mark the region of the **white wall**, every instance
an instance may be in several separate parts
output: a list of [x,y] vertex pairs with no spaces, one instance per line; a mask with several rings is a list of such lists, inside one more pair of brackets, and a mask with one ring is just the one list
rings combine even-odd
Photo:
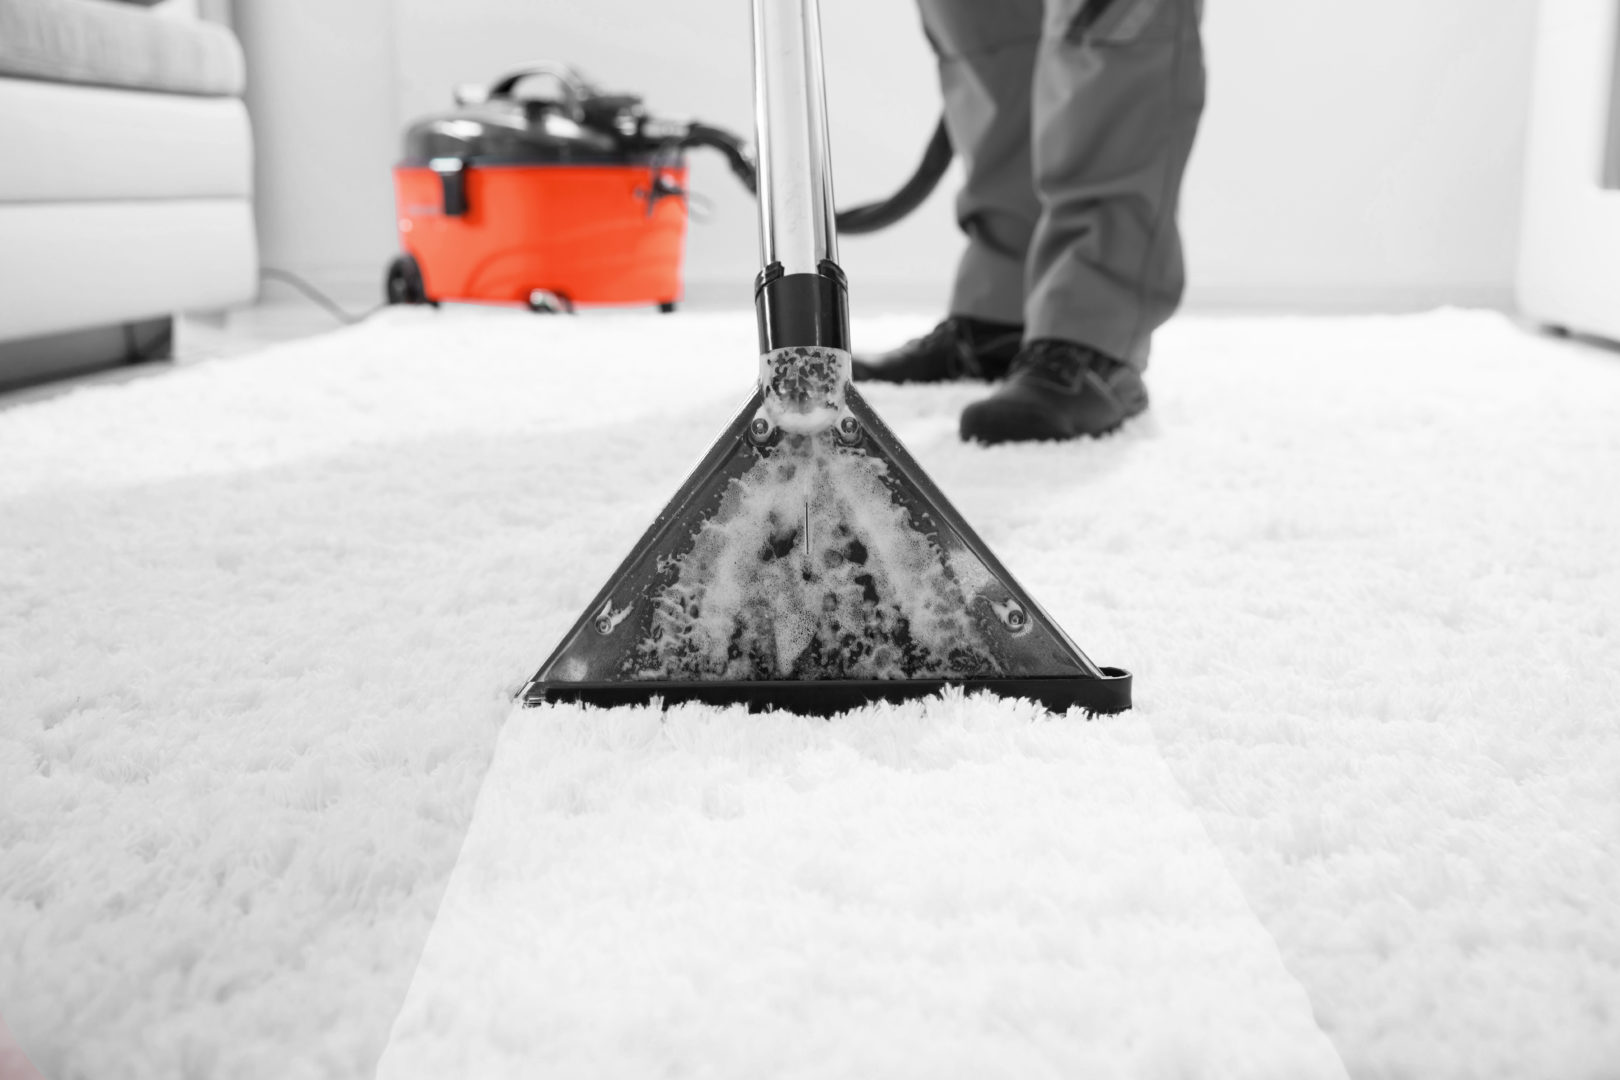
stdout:
[[1527,0],[1207,0],[1206,44],[1211,72],[1210,103],[1183,201],[1195,300],[1231,303],[1278,302],[1312,306],[1401,307],[1443,302],[1511,303],[1537,3]]
[[255,205],[262,263],[304,274],[332,289],[361,282],[380,291],[384,264],[397,248],[390,167],[397,151],[400,115],[397,89],[393,0],[235,0],[231,20],[244,48],[247,71],[246,101],[255,130]]
[[[1511,294],[1535,3],[1526,0],[1207,0],[1206,41],[1211,78],[1210,105],[1187,181],[1184,210],[1194,305],[1395,309],[1441,302],[1506,304]],[[748,133],[751,116],[747,5],[742,0],[653,3],[642,0],[343,0],[235,0],[255,82],[251,103],[259,123],[265,256],[329,277],[373,280],[393,248],[386,170],[405,121],[446,107],[453,84],[486,79],[508,65],[539,58],[570,61],[606,86],[642,92],[660,114],[698,117]],[[909,173],[939,109],[932,59],[909,0],[822,0],[834,155],[840,203],[885,194]],[[914,219],[875,237],[846,239],[842,255],[859,304],[942,301],[959,243],[949,199],[954,173]],[[743,297],[757,265],[754,208],[716,157],[696,156],[692,187],[713,205],[709,220],[691,228],[686,268],[691,293]],[[336,131],[310,131],[310,117],[334,115]]]

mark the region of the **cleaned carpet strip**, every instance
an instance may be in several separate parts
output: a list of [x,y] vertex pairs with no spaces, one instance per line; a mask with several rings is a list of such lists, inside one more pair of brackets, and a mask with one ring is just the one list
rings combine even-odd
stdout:
[[600,711],[558,706],[517,712],[508,720],[455,871],[378,1074],[384,1080],[469,1076],[950,1077],[1343,1077],[1342,1066],[1267,932],[1257,922],[1138,719],[1041,718],[1031,706],[951,694],[943,699],[862,710],[830,722],[683,707],[663,719],[647,709]]

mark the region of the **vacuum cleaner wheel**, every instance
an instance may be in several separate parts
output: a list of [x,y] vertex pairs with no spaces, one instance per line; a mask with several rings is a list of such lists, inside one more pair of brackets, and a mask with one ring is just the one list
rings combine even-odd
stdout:
[[388,304],[419,304],[427,302],[421,271],[414,257],[408,254],[403,254],[390,261],[385,278],[385,295]]

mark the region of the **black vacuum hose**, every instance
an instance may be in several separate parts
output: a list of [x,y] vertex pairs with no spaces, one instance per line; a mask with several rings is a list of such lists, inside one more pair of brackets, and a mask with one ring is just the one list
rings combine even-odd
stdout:
[[[879,231],[901,220],[922,204],[937,185],[953,157],[953,148],[942,116],[914,173],[894,194],[885,199],[841,210],[836,213],[837,232],[854,235]],[[699,123],[692,123],[686,134],[676,141],[678,149],[701,146],[718,150],[726,159],[731,170],[751,193],[757,194],[757,175],[755,165],[738,137],[722,129]]]
[[927,199],[948,167],[954,151],[942,116],[914,173],[894,194],[885,199],[836,211],[837,232],[849,234],[862,234],[882,230],[906,217]]

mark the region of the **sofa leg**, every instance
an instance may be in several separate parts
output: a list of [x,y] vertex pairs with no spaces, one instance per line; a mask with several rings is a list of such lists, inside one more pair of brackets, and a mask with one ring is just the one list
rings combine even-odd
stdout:
[[125,350],[122,363],[138,363],[153,360],[173,359],[175,340],[175,319],[171,315],[143,321],[123,324]]

